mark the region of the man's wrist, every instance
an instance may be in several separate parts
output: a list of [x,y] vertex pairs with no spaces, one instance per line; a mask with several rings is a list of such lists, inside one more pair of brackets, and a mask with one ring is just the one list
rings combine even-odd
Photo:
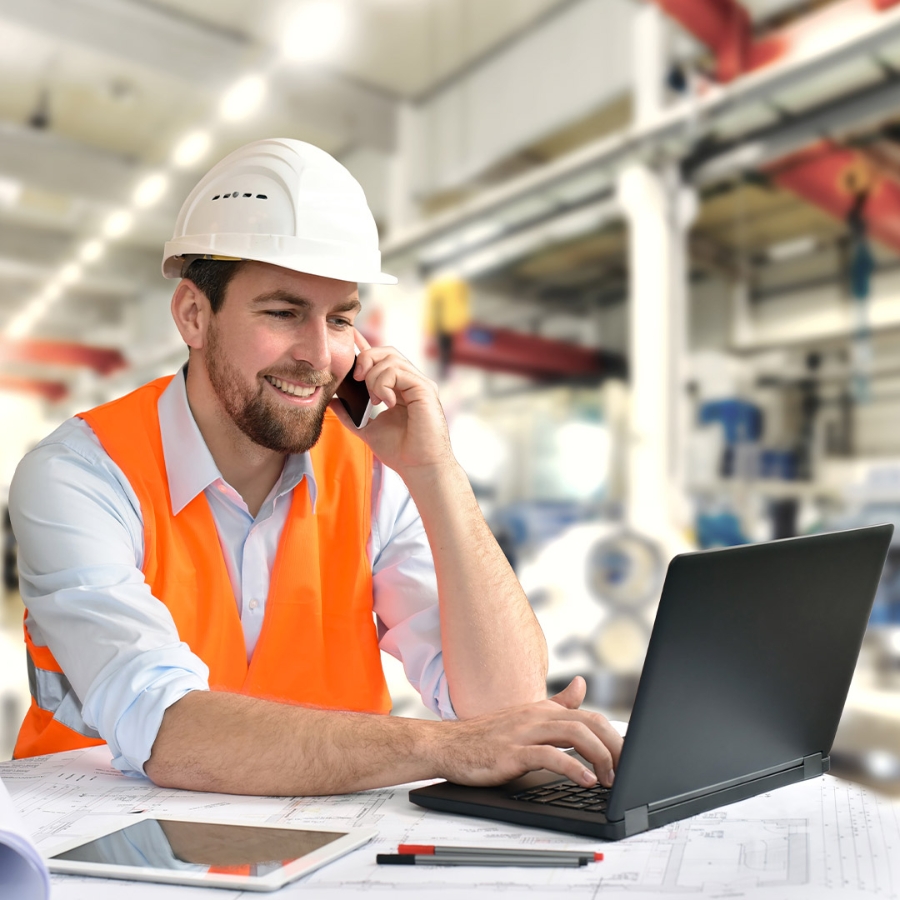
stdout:
[[455,458],[451,456],[445,461],[429,464],[405,467],[398,472],[415,500],[417,493],[433,492],[437,488],[443,489],[463,484],[468,488],[470,485],[465,472]]
[[443,777],[446,770],[445,749],[446,739],[450,736],[447,729],[457,723],[452,722],[421,720],[415,720],[412,756],[418,763],[417,767],[422,773],[421,778],[432,778]]

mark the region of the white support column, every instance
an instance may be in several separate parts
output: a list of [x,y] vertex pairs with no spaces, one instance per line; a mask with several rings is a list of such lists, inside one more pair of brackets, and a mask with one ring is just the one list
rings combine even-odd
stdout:
[[391,161],[387,205],[387,225],[389,233],[394,235],[416,222],[420,216],[415,197],[420,185],[420,165],[423,158],[421,112],[410,103],[404,103],[398,108],[397,115],[396,148]]
[[732,286],[732,307],[731,340],[732,346],[737,349],[752,344],[755,330],[752,315],[749,284],[746,278],[742,276],[735,281]]
[[660,172],[640,164],[621,172],[617,191],[630,228],[629,253],[631,425],[626,513],[629,525],[638,531],[670,542],[671,535],[682,531],[687,524],[684,465],[687,418],[687,403],[684,391],[688,325],[687,293],[688,285],[687,232],[696,214],[696,192],[683,186],[674,166]]
[[634,62],[634,126],[638,128],[650,126],[662,112],[665,104],[665,90],[668,61],[668,43],[667,20],[661,9],[652,2],[643,4],[634,12],[634,21],[632,33],[632,50]]

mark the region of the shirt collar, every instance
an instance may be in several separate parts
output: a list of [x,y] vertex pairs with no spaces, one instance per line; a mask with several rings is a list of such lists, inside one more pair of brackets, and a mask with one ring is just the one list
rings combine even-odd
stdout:
[[[186,366],[173,378],[160,397],[158,407],[160,429],[173,515],[177,514],[205,489],[218,481],[224,481],[206,444],[191,411],[186,394]],[[288,455],[274,497],[278,497],[291,491],[306,477],[313,512],[316,504],[317,490],[312,464],[309,453]]]

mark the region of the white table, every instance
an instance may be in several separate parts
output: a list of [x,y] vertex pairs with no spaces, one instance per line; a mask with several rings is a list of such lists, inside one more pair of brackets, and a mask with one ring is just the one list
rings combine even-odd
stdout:
[[[106,747],[0,764],[0,774],[43,853],[64,837],[86,835],[113,817],[127,819],[136,810],[226,818],[240,817],[263,825],[290,822],[328,829],[369,826],[379,829],[379,839],[274,895],[280,897],[362,897],[366,900],[397,900],[427,897],[431,900],[460,900],[491,893],[506,898],[586,900],[608,894],[627,900],[655,900],[668,896],[708,898],[764,898],[768,900],[821,900],[825,898],[900,898],[900,802],[828,776],[792,786],[622,841],[608,843],[477,819],[428,812],[408,803],[408,786],[326,798],[251,798],[160,789],[147,780],[125,778],[111,768]],[[399,842],[602,849],[606,860],[580,869],[376,867],[376,852],[394,852]],[[186,900],[203,897],[219,900],[262,894],[53,876],[53,900]]]

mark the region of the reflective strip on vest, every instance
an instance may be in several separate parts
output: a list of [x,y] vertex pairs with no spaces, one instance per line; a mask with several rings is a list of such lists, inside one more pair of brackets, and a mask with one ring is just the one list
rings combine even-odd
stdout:
[[82,715],[82,704],[73,690],[69,681],[63,673],[37,668],[30,653],[26,656],[30,691],[36,703],[40,708],[52,713],[55,720],[81,735],[93,739],[100,739],[99,733],[85,724]]

